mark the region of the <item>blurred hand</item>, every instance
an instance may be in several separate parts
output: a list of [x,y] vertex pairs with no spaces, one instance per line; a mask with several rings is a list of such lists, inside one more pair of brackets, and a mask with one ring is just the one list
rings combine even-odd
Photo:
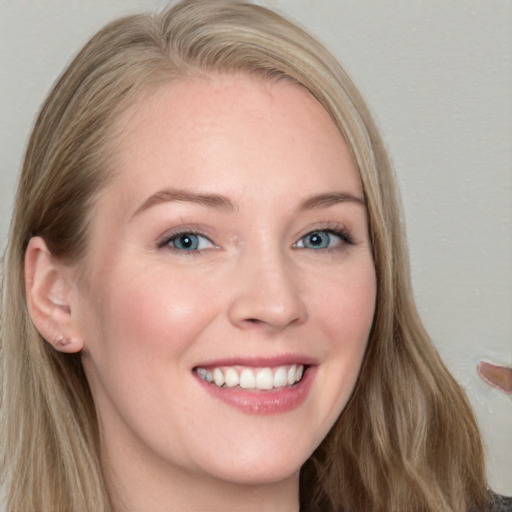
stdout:
[[477,366],[477,370],[481,378],[490,385],[509,395],[512,394],[512,367],[497,365],[487,361],[481,360]]

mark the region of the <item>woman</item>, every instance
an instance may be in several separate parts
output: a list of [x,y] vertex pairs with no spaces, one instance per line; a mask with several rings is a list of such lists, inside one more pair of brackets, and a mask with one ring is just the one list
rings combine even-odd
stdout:
[[405,246],[393,176],[377,130],[357,90],[335,59],[309,35],[275,14],[260,7],[224,1],[188,1],[156,16],[135,16],[112,23],[94,37],[69,66],[46,101],[31,138],[18,191],[6,262],[2,313],[2,464],[8,511],[127,510],[281,510],[440,511],[493,510],[493,498],[487,493],[481,439],[466,397],[441,362],[419,320],[412,299]]

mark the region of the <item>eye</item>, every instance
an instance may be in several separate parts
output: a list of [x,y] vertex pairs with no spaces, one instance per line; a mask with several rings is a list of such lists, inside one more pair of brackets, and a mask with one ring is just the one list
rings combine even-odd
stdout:
[[181,251],[185,251],[189,252],[205,250],[214,247],[214,244],[206,237],[197,233],[189,232],[181,232],[173,235],[162,242],[161,246],[169,246],[174,249]]
[[318,250],[316,249],[333,249],[340,246],[345,243],[352,244],[352,240],[348,234],[342,230],[338,231],[330,230],[317,230],[309,233],[300,239],[295,245],[294,247]]

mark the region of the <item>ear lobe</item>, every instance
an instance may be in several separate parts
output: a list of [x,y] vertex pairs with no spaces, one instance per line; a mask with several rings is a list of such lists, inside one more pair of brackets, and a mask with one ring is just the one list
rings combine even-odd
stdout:
[[42,336],[59,351],[71,353],[80,351],[83,347],[77,328],[73,307],[74,290],[70,268],[53,256],[48,249],[44,240],[40,237],[31,237],[25,253],[25,286],[28,311],[35,326]]

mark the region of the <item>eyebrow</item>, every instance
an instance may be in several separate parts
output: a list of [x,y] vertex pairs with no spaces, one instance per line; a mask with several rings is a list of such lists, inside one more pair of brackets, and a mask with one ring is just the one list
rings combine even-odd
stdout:
[[221,195],[200,193],[179,189],[166,189],[157,192],[149,197],[135,212],[132,217],[133,217],[150,208],[161,203],[174,202],[179,202],[192,203],[207,207],[221,210],[232,211],[236,210],[235,205],[226,197]]
[[[144,203],[134,212],[133,217],[150,208],[156,205],[169,202],[181,202],[198,204],[205,207],[228,211],[235,211],[238,209],[232,201],[223,195],[214,194],[198,193],[181,189],[166,189],[157,192],[144,201]],[[364,199],[346,192],[319,193],[302,200],[297,211],[302,211],[325,208],[341,203],[347,202],[360,204],[366,206]]]
[[300,204],[299,211],[326,208],[336,204],[348,202],[351,203],[356,203],[366,207],[366,204],[363,198],[344,192],[334,192],[330,193],[317,194],[303,200]]

